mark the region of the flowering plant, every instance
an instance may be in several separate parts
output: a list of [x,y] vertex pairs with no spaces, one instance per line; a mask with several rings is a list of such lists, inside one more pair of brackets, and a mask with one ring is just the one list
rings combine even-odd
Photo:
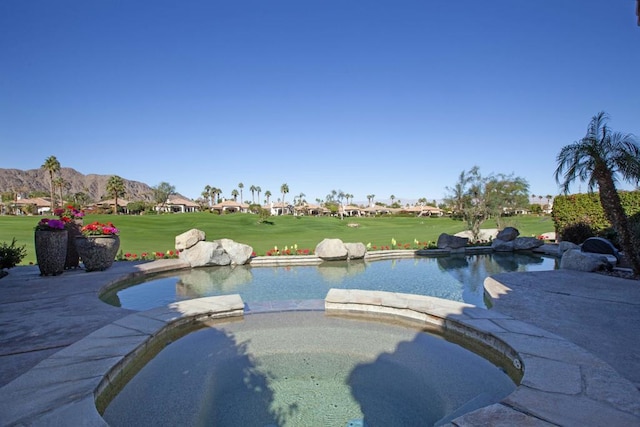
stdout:
[[56,219],[42,218],[38,223],[35,228],[35,230],[46,231],[57,231],[65,229],[65,223],[61,220]]
[[87,225],[83,226],[81,230],[83,234],[88,236],[93,235],[118,235],[119,231],[111,222],[103,223],[96,221]]
[[84,211],[76,208],[72,205],[68,205],[64,208],[58,208],[54,209],[54,214],[59,217],[62,222],[68,223],[75,219],[81,218],[85,215]]

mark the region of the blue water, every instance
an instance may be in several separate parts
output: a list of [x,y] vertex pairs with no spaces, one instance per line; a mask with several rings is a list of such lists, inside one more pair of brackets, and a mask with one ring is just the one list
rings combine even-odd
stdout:
[[533,271],[552,270],[556,268],[556,259],[529,253],[510,254],[496,253],[466,256],[462,255],[432,258],[422,257],[375,261],[327,262],[317,266],[257,267],[248,266],[199,268],[172,274],[168,277],[159,277],[121,289],[103,297],[106,302],[133,310],[144,310],[169,304],[181,300],[220,295],[239,294],[245,302],[324,299],[330,288],[378,290],[426,295],[468,303],[485,308],[483,283],[485,278],[498,273],[512,271]]

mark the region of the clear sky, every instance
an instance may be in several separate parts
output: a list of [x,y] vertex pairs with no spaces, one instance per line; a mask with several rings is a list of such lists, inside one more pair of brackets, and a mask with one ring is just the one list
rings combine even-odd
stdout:
[[640,135],[640,34],[633,0],[383,0],[189,0],[182,1],[150,0],[0,0],[0,168],[36,169],[52,154],[65,166],[84,173],[111,174],[156,185],[165,180],[186,196],[197,199],[206,185],[221,188],[227,198],[241,181],[245,200],[252,198],[248,187],[255,185],[279,198],[281,184],[289,185],[287,200],[303,192],[311,203],[335,190],[353,194],[355,201],[366,201],[369,193],[386,202],[392,194],[400,201],[421,198],[442,199],[461,171],[478,165],[483,173],[512,173],[528,180],[532,194],[558,194],[554,178],[555,158],[562,147],[583,137],[590,118],[602,109],[610,114],[612,129]]

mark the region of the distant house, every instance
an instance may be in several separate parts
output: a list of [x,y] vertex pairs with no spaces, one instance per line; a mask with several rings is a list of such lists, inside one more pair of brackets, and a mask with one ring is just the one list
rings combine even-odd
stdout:
[[310,204],[300,205],[295,207],[296,215],[321,216],[330,215],[330,210],[322,206]]
[[249,210],[249,205],[245,203],[240,203],[234,200],[226,200],[212,206],[211,209],[213,211],[217,211],[222,214],[223,213],[231,213],[238,212],[247,213]]
[[176,213],[195,212],[199,210],[198,204],[193,201],[182,196],[177,194],[174,194],[169,196],[165,204],[159,204],[155,206],[155,210],[159,212],[171,212]]
[[265,209],[269,210],[271,215],[274,216],[287,215],[293,213],[294,209],[293,206],[282,202],[275,203],[271,201],[270,205],[264,206]]
[[392,213],[392,209],[382,206],[378,205],[374,205],[363,209],[363,212],[368,216],[384,215]]
[[[14,208],[16,215],[25,215],[30,213],[34,213],[40,215],[50,214],[52,211],[51,206],[51,202],[47,199],[39,197],[34,198],[19,198],[15,201],[11,202],[7,202],[6,205]],[[27,207],[31,206],[31,208]]]
[[410,213],[420,217],[429,216],[443,216],[445,211],[433,206],[429,206],[415,205],[407,207],[399,209],[401,213]]
[[343,206],[341,205],[338,210],[338,214],[346,216],[353,217],[365,216],[367,214],[366,213],[364,209],[357,206],[351,205]]
[[[90,206],[88,210],[90,211],[97,208],[108,209],[113,210],[115,203],[115,199],[108,199],[106,200],[102,200],[97,202]],[[119,198],[117,201],[118,206],[118,210],[125,213],[129,213],[127,207],[130,202],[129,200]]]

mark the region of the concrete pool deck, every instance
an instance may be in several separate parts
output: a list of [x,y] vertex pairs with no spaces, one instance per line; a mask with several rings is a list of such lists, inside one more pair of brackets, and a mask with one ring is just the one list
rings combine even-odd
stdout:
[[[492,420],[492,424],[514,425],[513,410],[517,410],[518,420],[534,425],[580,425],[580,421],[590,420],[589,425],[640,425],[640,394],[637,388],[640,381],[640,344],[637,339],[640,322],[640,282],[593,274],[567,271],[529,273],[504,273],[487,280],[485,285],[495,304],[486,317],[468,321],[495,334],[505,334],[508,343],[523,356],[525,364],[537,377],[518,388],[518,394],[493,411],[489,409],[482,414],[484,420]],[[30,383],[38,378],[37,369],[63,361],[64,351],[74,345],[78,348],[88,335],[124,319],[131,319],[135,312],[103,304],[97,297],[102,289],[128,278],[188,267],[178,260],[163,260],[150,263],[116,263],[108,271],[87,273],[82,270],[70,271],[56,277],[41,277],[36,267],[20,267],[10,270],[10,274],[0,280],[0,391],[0,425],[63,425],[64,411],[39,408],[43,401],[33,394],[25,403],[25,395]],[[62,389],[70,386],[70,379],[49,379],[47,385]],[[482,418],[461,417],[453,425],[473,425]],[[394,296],[385,307],[400,303],[396,310],[404,304]],[[515,321],[516,328],[505,329],[505,319]],[[93,392],[81,402],[90,409]],[[95,419],[87,425],[101,425]],[[549,391],[549,384],[560,388]],[[333,295],[333,304],[340,303]],[[75,381],[87,381],[83,376]],[[75,398],[72,392],[68,402]]]

